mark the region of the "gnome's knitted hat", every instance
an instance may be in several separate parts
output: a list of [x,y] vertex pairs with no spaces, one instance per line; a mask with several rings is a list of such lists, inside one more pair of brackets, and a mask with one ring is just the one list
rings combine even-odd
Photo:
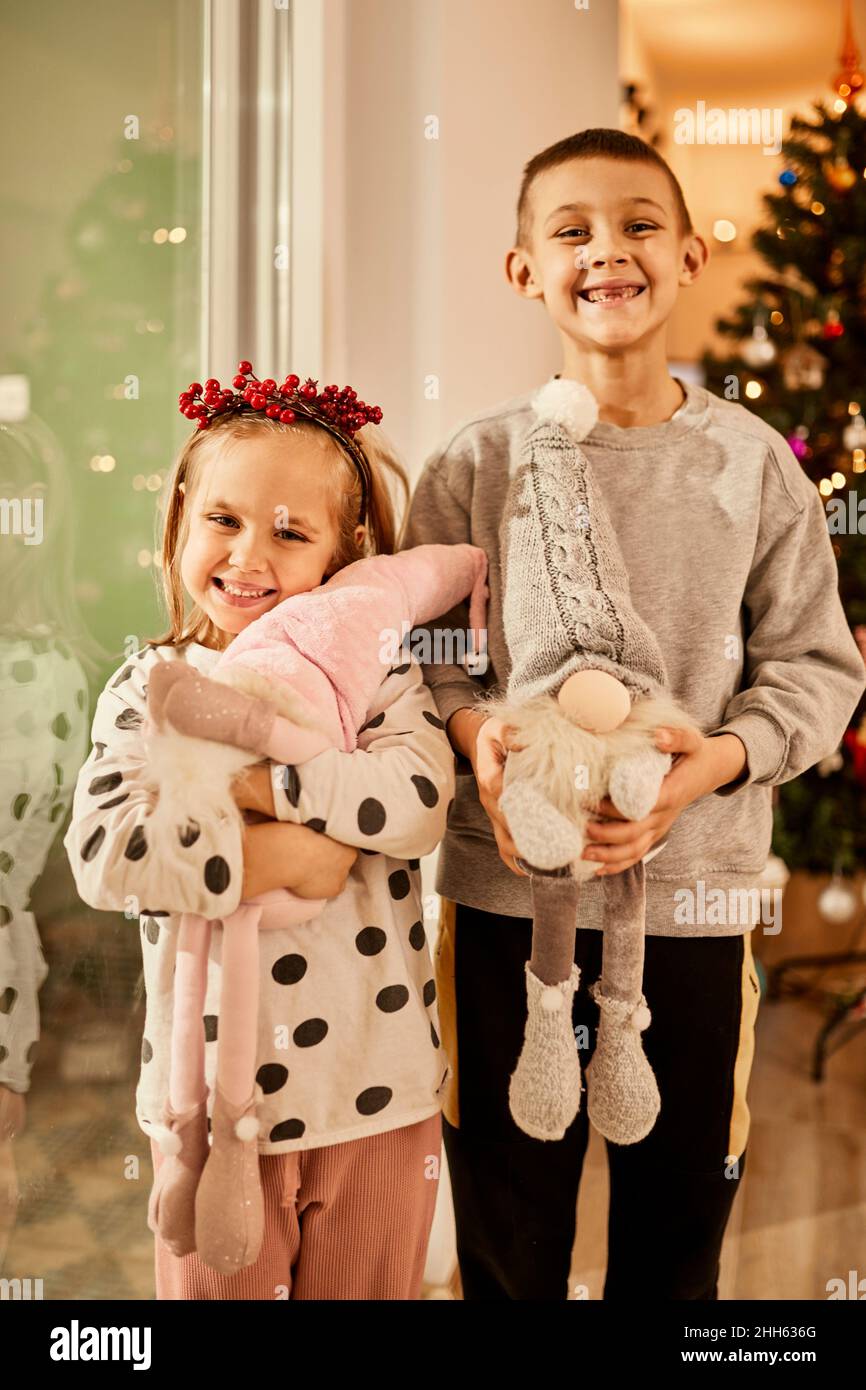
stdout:
[[621,680],[632,696],[660,695],[668,683],[664,661],[656,639],[632,606],[626,567],[588,457],[578,443],[595,427],[599,406],[588,389],[575,380],[552,379],[532,398],[535,418],[512,468],[512,479],[501,524],[500,541],[504,578],[503,625],[511,662],[507,697],[524,699],[543,694],[556,694],[568,676],[584,669],[601,669]]

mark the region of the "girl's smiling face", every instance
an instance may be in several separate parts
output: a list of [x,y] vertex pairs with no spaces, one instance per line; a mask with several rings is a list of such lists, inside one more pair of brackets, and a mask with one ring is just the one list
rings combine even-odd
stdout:
[[662,330],[671,313],[680,285],[690,284],[703,265],[702,240],[681,230],[672,190],[664,171],[649,163],[634,163],[602,158],[572,160],[539,174],[530,191],[532,231],[530,245],[510,252],[509,276],[518,292],[529,298],[542,298],[562,334],[590,349],[615,350],[632,346]]
[[181,559],[181,577],[188,594],[219,630],[233,636],[288,597],[314,589],[323,582],[339,538],[333,503],[336,472],[328,441],[318,431],[298,430],[289,435],[263,430],[254,434],[231,439],[211,458],[201,462],[197,481],[185,496],[183,504],[188,531]]

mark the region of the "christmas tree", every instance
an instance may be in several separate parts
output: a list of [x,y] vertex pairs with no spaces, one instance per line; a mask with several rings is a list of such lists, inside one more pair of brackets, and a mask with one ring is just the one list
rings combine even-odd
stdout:
[[[794,117],[782,146],[778,190],[763,197],[767,220],[753,235],[750,243],[766,264],[766,272],[744,282],[747,298],[729,316],[716,320],[716,332],[738,343],[730,359],[708,352],[702,357],[708,389],[723,397],[740,399],[786,437],[794,453],[824,499],[845,611],[866,660],[866,119],[857,106],[864,84],[848,8],[840,74],[834,79],[835,100],[813,102],[812,118]],[[836,754],[780,788],[775,811],[773,848],[793,870],[849,872],[866,868],[866,711],[862,702]]]

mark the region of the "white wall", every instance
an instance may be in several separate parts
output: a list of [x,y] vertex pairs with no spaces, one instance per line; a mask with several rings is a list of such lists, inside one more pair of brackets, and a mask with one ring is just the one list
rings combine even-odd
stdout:
[[[558,343],[541,307],[520,302],[504,280],[503,259],[513,237],[514,210],[523,166],[539,149],[583,127],[618,124],[617,5],[593,1],[589,10],[577,9],[573,0],[326,0],[326,173],[325,358],[327,379],[349,381],[384,408],[384,424],[416,475],[428,451],[455,423],[475,411],[533,386],[558,366]],[[439,400],[425,400],[425,379],[439,377]],[[425,140],[425,117],[438,117],[439,139]]]

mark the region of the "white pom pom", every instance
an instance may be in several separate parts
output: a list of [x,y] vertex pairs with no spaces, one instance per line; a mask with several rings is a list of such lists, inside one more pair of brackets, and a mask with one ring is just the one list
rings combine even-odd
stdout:
[[561,426],[576,440],[582,440],[591,432],[598,420],[598,403],[588,388],[581,383],[570,379],[552,379],[536,392],[533,401],[533,408],[539,419],[551,421]]
[[153,1135],[163,1156],[176,1156],[182,1151],[182,1141],[181,1136],[165,1126],[153,1126]]
[[563,1007],[563,996],[560,990],[554,985],[550,985],[545,987],[540,997],[541,1008],[549,1012],[557,1012]]
[[630,1020],[631,1025],[636,1031],[641,1032],[645,1030],[649,1025],[651,1021],[651,1014],[647,1005],[642,1003],[637,1005],[632,1014]]
[[237,1138],[243,1142],[247,1142],[257,1137],[259,1130],[259,1122],[254,1115],[247,1115],[240,1118],[236,1123],[234,1127],[234,1131]]

